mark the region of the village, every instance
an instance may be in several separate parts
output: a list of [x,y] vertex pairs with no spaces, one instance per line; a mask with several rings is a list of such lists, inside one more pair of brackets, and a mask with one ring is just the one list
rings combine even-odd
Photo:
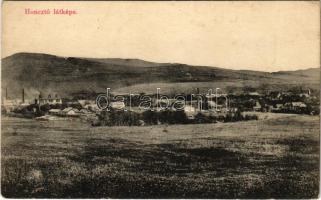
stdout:
[[[256,113],[261,112],[286,113],[316,115],[320,113],[318,97],[312,93],[309,89],[295,93],[291,91],[272,91],[266,94],[261,94],[255,91],[240,94],[208,93],[202,94],[197,87],[197,95],[189,95],[167,96],[159,94],[145,95],[147,94],[133,94],[115,95],[111,94],[110,98],[85,98],[80,96],[76,96],[71,99],[63,98],[56,94],[44,96],[41,94],[32,101],[25,100],[25,91],[22,89],[21,99],[8,99],[8,95],[6,90],[6,98],[2,100],[2,114],[21,117],[34,118],[38,120],[56,120],[79,119],[90,122],[95,125],[107,124],[112,125],[136,125],[170,123],[208,123],[220,121],[237,121],[253,119],[258,119],[255,114],[245,116],[241,113],[248,112]],[[102,120],[106,121],[110,121],[111,117],[106,117],[111,111],[120,115],[131,113],[126,118],[118,116],[115,123],[101,123]],[[153,113],[165,113],[163,111],[175,113],[162,116],[154,116],[156,122],[150,122]],[[158,118],[167,118],[182,118],[184,119],[164,120],[160,123]],[[133,121],[137,121],[129,124],[123,120]],[[120,117],[123,122],[118,122]],[[179,112],[181,115],[174,115]]]

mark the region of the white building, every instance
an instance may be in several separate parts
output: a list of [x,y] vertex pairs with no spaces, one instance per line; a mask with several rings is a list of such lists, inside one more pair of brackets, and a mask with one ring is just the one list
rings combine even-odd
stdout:
[[79,110],[75,108],[69,107],[68,107],[63,110],[62,111],[63,115],[68,116],[79,116]]
[[124,109],[125,107],[125,103],[121,101],[116,101],[118,102],[110,102],[110,107],[114,109]]
[[57,95],[54,96],[56,97],[51,97],[50,93],[48,96],[48,98],[42,98],[39,94],[39,97],[37,101],[38,104],[41,105],[50,104],[48,105],[62,104],[62,100],[60,97],[59,99]]
[[49,112],[49,114],[54,115],[58,115],[62,112],[61,111],[60,109],[51,109],[47,112]]
[[197,114],[197,112],[196,108],[190,105],[185,105],[184,110],[185,113],[188,119],[194,119],[196,114]]

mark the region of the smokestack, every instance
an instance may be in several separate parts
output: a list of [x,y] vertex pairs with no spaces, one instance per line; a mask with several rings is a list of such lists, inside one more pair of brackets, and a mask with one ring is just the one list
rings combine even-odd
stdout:
[[6,87],[6,97],[5,95],[6,99],[8,99],[8,92]]
[[22,90],[22,103],[24,103],[24,87]]

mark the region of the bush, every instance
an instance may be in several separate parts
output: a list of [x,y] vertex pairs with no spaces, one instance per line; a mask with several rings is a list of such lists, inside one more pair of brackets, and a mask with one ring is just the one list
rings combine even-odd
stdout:
[[142,119],[146,124],[153,125],[157,124],[159,120],[158,119],[159,116],[158,116],[157,112],[154,112],[150,110],[146,110],[148,111],[143,112],[142,117]]
[[256,115],[245,115],[244,120],[247,120],[245,121],[250,120],[258,120],[258,116]]
[[233,122],[237,120],[234,114],[233,116],[231,113],[228,113],[225,117],[224,122]]
[[211,123],[216,122],[217,118],[214,116],[207,116],[201,113],[198,113],[195,117],[194,122],[197,123]]
[[244,116],[239,111],[235,113],[234,114],[230,113],[227,114],[224,119],[224,122],[232,122],[243,121],[254,120],[258,120],[258,116],[256,115],[250,115],[248,114]]
[[234,115],[234,120],[236,121],[240,121],[244,120],[244,118],[240,110],[237,110]]

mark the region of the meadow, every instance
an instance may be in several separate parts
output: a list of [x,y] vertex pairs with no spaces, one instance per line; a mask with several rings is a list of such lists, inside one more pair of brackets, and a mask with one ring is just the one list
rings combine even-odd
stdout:
[[229,123],[174,125],[162,125],[134,127],[93,127],[78,121],[52,121],[42,122],[29,119],[2,117],[1,146],[1,192],[4,197],[17,198],[25,197],[46,198],[175,198],[316,198],[319,193],[319,116],[261,113],[258,121],[252,121]]

